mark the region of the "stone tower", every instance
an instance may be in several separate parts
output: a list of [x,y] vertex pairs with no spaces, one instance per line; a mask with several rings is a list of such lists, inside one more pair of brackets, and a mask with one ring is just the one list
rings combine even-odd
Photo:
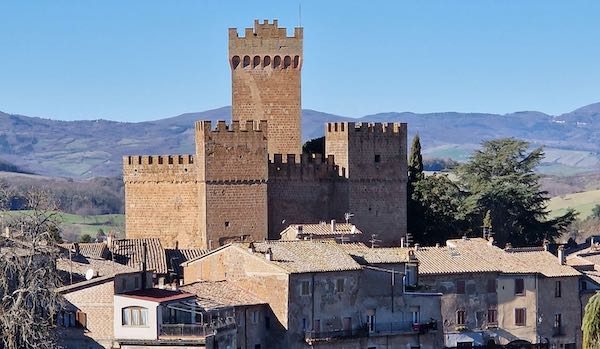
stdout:
[[229,60],[232,72],[232,120],[237,121],[264,119],[268,121],[268,151],[271,157],[275,154],[301,154],[301,74],[303,47],[303,28],[295,28],[293,37],[287,37],[286,28],[279,28],[276,19],[271,24],[266,20],[262,23],[255,19],[254,28],[246,28],[243,38],[239,36],[236,28],[229,28]]
[[210,121],[197,121],[196,126],[196,154],[195,158],[198,192],[198,240],[194,245],[206,248],[214,248],[235,240],[250,240],[259,241],[267,238],[268,221],[267,216],[267,190],[268,168],[267,137],[267,121],[256,122],[250,121],[242,123],[234,120],[229,126],[223,121],[218,122],[216,129],[212,128]]
[[343,122],[326,124],[326,133],[325,149],[327,156],[334,156],[340,175],[347,178],[348,190],[347,198],[349,212],[355,214],[351,221],[370,235],[366,238],[371,239],[370,234],[376,234],[382,245],[399,245],[400,239],[406,235],[407,165],[407,125],[403,123],[361,123]]

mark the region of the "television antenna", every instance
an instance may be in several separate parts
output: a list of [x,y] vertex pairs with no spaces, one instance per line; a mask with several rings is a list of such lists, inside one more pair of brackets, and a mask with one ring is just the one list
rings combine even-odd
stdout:
[[372,238],[368,241],[371,243],[371,248],[374,248],[378,246],[376,245],[382,241],[382,240],[375,238],[379,235],[375,234],[372,234],[371,237]]

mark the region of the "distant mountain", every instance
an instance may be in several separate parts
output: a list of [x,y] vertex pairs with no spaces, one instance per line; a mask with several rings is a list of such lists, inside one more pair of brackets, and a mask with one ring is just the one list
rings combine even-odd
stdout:
[[[102,120],[86,121],[62,121],[0,113],[0,158],[22,169],[43,175],[83,178],[120,175],[122,156],[128,154],[173,154],[194,152],[194,120],[229,120],[231,112],[230,106],[203,112],[190,113],[159,120],[135,123],[126,123]],[[418,131],[426,155],[438,157],[449,157],[459,160],[464,159],[483,140],[501,137],[513,137],[527,140],[537,145],[546,145],[546,170],[552,173],[584,172],[600,169],[600,103],[595,103],[562,115],[555,116],[533,111],[525,111],[502,115],[494,114],[449,112],[418,114],[408,112],[398,113],[394,112],[369,115],[356,119],[305,109],[303,113],[302,128],[304,140],[322,136],[324,132],[324,123],[330,121],[363,121],[386,122],[396,121],[408,123],[410,138]]]

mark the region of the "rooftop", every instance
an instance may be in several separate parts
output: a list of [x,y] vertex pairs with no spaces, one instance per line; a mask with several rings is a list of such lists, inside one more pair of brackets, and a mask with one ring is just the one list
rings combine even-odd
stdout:
[[281,232],[281,236],[289,232],[299,235],[333,236],[350,235],[361,235],[364,233],[351,223],[324,223],[312,224],[293,224],[289,226]]
[[127,292],[118,295],[121,296],[143,300],[156,302],[160,303],[195,297],[195,295],[191,293],[179,290],[173,290],[154,288],[150,288],[148,289],[144,289]]
[[362,243],[348,243],[344,244],[339,244],[335,246],[347,253],[356,261],[361,264],[379,264],[402,263],[406,263],[410,261],[410,251],[414,250],[410,248],[390,247],[392,248],[371,248]]
[[152,270],[159,274],[167,274],[168,270],[166,252],[162,246],[158,238],[142,238],[138,239],[122,239],[114,240],[112,247],[109,247],[113,256],[115,262],[140,270],[142,269],[142,264],[144,257],[144,244],[146,244],[147,250],[147,270]]
[[68,251],[79,251],[79,254],[83,256],[88,258],[101,259],[106,259],[109,253],[106,243],[102,242],[96,243],[69,243],[59,244],[58,247]]
[[253,305],[264,304],[266,302],[230,281],[216,281],[214,282],[202,281],[182,286],[181,290],[194,294],[196,297],[196,303],[207,310],[235,306]]
[[67,257],[62,257],[57,260],[57,268],[60,272],[61,278],[65,284],[70,283],[70,274],[72,273],[74,283],[81,282],[86,280],[86,272],[91,269],[94,271],[95,277],[100,277],[113,276],[117,274],[137,271],[134,268],[107,260],[89,258],[79,255],[71,258],[71,260]]
[[299,273],[322,272],[337,271],[358,270],[362,268],[351,256],[335,244],[328,242],[295,240],[293,241],[275,241],[257,242],[249,244],[239,243],[234,243],[234,245],[240,248],[249,249],[249,245],[254,246],[254,254],[266,260],[266,255],[269,250],[271,255],[270,263],[280,267],[290,273]]

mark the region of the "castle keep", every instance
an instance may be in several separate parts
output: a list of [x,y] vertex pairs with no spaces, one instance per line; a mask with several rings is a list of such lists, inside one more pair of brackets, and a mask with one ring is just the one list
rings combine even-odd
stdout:
[[355,214],[350,221],[364,232],[367,240],[375,233],[380,245],[397,244],[406,233],[407,131],[406,124],[364,123],[326,123],[325,128],[325,154],[301,154],[301,106],[302,28],[295,28],[293,37],[288,37],[285,28],[279,28],[276,20],[272,23],[255,21],[254,28],[247,28],[242,38],[235,28],[229,30],[229,59],[232,71],[232,123],[220,121],[215,126],[209,121],[198,121],[195,125],[196,154],[192,155],[125,156],[123,164],[126,200],[126,233],[128,238],[157,237],[167,247],[196,248],[214,248],[234,240],[256,241],[279,238],[279,233],[290,224],[344,219],[346,213]]

